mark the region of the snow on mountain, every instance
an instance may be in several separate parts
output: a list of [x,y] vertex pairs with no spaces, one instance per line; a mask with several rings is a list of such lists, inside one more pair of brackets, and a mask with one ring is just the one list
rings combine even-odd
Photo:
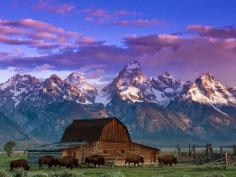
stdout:
[[134,62],[131,62],[120,71],[117,77],[113,80],[111,84],[102,89],[104,93],[105,91],[107,96],[108,94],[111,99],[117,99],[126,100],[129,102],[141,102],[146,101],[147,97],[144,92],[150,84],[150,79],[143,74],[140,66],[138,62],[136,61],[132,61]]
[[182,93],[183,89],[183,88],[186,83],[183,82],[174,78],[173,76],[166,72],[166,73],[163,74],[156,77],[152,78],[152,84],[155,89],[163,93],[164,96],[168,99],[168,98],[170,99],[180,95]]
[[85,78],[82,74],[77,72],[74,72],[70,74],[65,80],[65,82],[69,84],[79,90],[83,96],[87,98],[89,101],[90,102],[94,102],[95,100],[95,98],[97,94],[97,89],[90,84],[89,84]]
[[29,102],[35,104],[45,104],[60,100],[70,100],[82,104],[87,104],[102,103],[106,106],[108,104],[118,100],[126,101],[130,103],[142,102],[151,103],[155,103],[166,106],[168,105],[170,101],[179,98],[186,99],[205,104],[209,104],[215,107],[222,105],[236,105],[236,88],[228,88],[214,78],[214,76],[208,73],[202,75],[193,82],[183,82],[174,78],[174,77],[167,72],[155,77],[149,77],[144,74],[143,73],[139,63],[137,61],[133,61],[123,68],[113,80],[111,83],[102,89],[96,88],[87,82],[86,78],[81,74],[77,72],[72,73],[63,81],[59,76],[54,75],[43,81],[29,75],[21,75],[17,74],[4,83],[0,84],[1,105],[5,104],[16,107],[20,102]]
[[105,106],[109,104],[111,102],[111,98],[109,94],[106,92],[102,90],[104,89],[97,89],[97,94],[95,98],[95,103],[101,103]]
[[148,102],[152,103],[165,104],[169,102],[169,98],[168,95],[176,90],[180,87],[181,81],[177,82],[172,76],[166,73],[156,78],[150,78],[143,74],[142,70],[139,63],[136,61],[131,62],[121,70],[116,78],[112,82],[112,83],[107,86],[103,89],[111,99],[117,99],[125,100],[129,102]]
[[[35,104],[47,104],[59,100],[64,100],[62,99],[76,101],[77,103],[86,104],[90,104],[94,102],[94,98],[95,90],[91,90],[92,97],[89,94],[89,90],[85,93],[85,89],[78,88],[70,84],[63,80],[57,75],[53,75],[43,81],[41,81],[29,75],[21,75],[17,74],[4,83],[0,84],[0,92],[1,100],[2,104],[5,104],[10,106],[14,105],[15,108],[19,103],[28,102]],[[83,80],[83,85],[85,85],[85,80]],[[87,86],[83,88],[91,88]]]
[[34,92],[40,88],[40,81],[34,77],[33,77],[29,75],[21,75],[17,74],[4,83],[0,84],[0,94],[3,100],[7,102],[14,102],[14,106],[16,106],[21,102],[29,98]]
[[230,93],[227,87],[226,87],[220,82],[214,78],[214,76],[209,73],[205,73],[207,74],[203,74],[192,83],[189,88],[185,96],[187,98],[200,103],[217,105],[221,105],[236,104],[236,100],[232,93]]
[[[59,77],[56,75],[52,75],[51,77],[42,82],[42,86],[41,90],[43,94],[48,96],[49,97],[48,99],[52,101],[55,101],[59,99],[71,100],[81,104],[91,104],[93,101],[86,93],[84,90],[78,88],[76,84],[76,86],[69,83],[63,80]],[[73,77],[72,79],[73,75],[72,77],[71,75],[67,81],[72,81]],[[79,83],[79,81],[76,81],[74,77],[73,83]]]

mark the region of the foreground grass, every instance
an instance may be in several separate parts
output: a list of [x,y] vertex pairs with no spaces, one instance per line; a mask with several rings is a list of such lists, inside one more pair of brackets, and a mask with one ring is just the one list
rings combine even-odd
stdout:
[[20,153],[22,154],[14,154],[10,157],[6,156],[5,154],[1,154],[0,157],[0,168],[3,167],[4,167],[9,164],[11,160],[22,159],[26,159],[26,154]]
[[[118,167],[110,168],[112,167],[92,168],[79,168],[72,170],[75,172],[80,172],[84,173],[86,177],[100,177],[104,174],[106,174],[115,171],[120,171],[127,177],[202,177],[216,175],[225,175],[225,177],[236,177],[236,166],[234,167],[228,167],[225,169],[221,167],[214,167],[214,168],[204,165],[177,164],[179,165],[177,165],[172,167],[158,167],[154,166],[136,167]],[[27,157],[24,155],[19,155],[12,157],[0,156],[0,170],[3,170],[8,172],[10,174],[14,176],[15,172],[10,172],[9,169],[9,162],[14,159],[18,159]],[[32,174],[39,172],[51,173],[50,172],[45,166],[43,170],[39,170],[38,167],[34,167],[28,172]],[[57,169],[54,171],[58,172],[62,172],[66,169]]]

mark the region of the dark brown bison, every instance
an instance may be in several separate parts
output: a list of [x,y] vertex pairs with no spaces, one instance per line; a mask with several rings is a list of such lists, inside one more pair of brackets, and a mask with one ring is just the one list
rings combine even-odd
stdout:
[[85,165],[89,165],[92,164],[96,167],[97,164],[100,168],[100,165],[105,165],[105,160],[103,156],[97,155],[92,155],[85,158]]
[[15,167],[15,169],[19,168],[23,168],[23,169],[28,171],[30,168],[28,164],[28,161],[24,159],[20,159],[18,160],[12,160],[10,163],[10,168],[11,172]]
[[65,156],[67,157],[63,157],[56,159],[56,160],[59,166],[59,169],[62,165],[63,166],[67,168],[71,168],[72,171],[73,167],[77,167],[79,166],[78,161],[77,159],[71,156]]
[[45,155],[47,156],[40,157],[39,160],[39,168],[42,169],[42,167],[44,164],[48,165],[48,168],[51,169],[52,169],[53,165],[54,167],[58,165],[56,164],[58,164],[56,159],[52,156],[50,155]]
[[138,155],[132,155],[128,157],[125,159],[125,166],[128,162],[129,166],[132,162],[135,166],[137,163],[138,167],[141,162],[143,165],[144,161],[144,158],[142,156]]
[[158,157],[158,160],[159,164],[169,165],[172,166],[172,164],[177,164],[178,163],[177,158],[172,155],[165,155],[162,157]]

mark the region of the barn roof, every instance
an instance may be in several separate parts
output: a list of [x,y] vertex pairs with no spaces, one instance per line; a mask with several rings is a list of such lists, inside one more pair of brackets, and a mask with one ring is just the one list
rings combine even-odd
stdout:
[[62,137],[61,142],[65,142],[84,141],[90,142],[93,141],[97,141],[99,138],[105,125],[106,125],[114,119],[120,122],[117,118],[100,118],[98,119],[87,119],[75,120],[66,128]]
[[26,151],[33,152],[59,152],[66,149],[71,148],[72,148],[82,145],[86,145],[87,143],[83,141],[84,142],[66,142],[64,143],[58,142],[50,144],[43,145],[35,147],[31,149],[27,149]]

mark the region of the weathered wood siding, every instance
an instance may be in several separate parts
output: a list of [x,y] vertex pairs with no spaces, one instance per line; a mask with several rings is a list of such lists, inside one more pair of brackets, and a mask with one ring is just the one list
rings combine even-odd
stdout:
[[105,158],[106,163],[111,163],[115,162],[115,165],[125,165],[125,158],[131,155],[139,155],[144,157],[144,164],[153,164],[157,162],[157,157],[158,153],[154,150],[150,148],[143,146],[131,143],[120,143],[100,142],[95,142],[85,146],[81,146],[73,149],[70,149],[63,151],[63,156],[72,156],[76,157],[79,161],[79,162],[83,162],[86,157],[92,155],[98,154],[104,156]]
[[114,119],[104,127],[100,137],[99,140],[99,141],[112,142],[116,142],[120,143],[131,142],[131,141],[127,128],[125,126],[115,119]]

